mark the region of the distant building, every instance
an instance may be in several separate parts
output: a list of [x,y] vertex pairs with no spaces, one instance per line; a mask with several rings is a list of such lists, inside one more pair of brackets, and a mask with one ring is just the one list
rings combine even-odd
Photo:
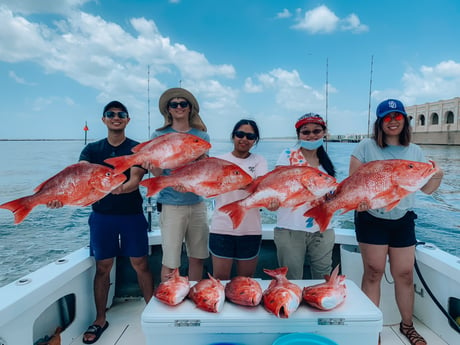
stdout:
[[419,144],[455,145],[460,145],[460,127],[459,123],[460,105],[460,97],[456,97],[451,99],[405,107],[407,113],[410,119],[413,131],[412,142]]

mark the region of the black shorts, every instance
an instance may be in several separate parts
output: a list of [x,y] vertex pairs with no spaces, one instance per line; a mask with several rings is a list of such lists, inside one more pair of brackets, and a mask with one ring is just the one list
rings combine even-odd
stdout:
[[217,257],[230,259],[243,260],[249,260],[258,256],[260,249],[262,235],[248,235],[238,236],[226,235],[210,233],[209,240],[209,250],[211,254]]
[[416,244],[415,227],[415,220],[418,216],[412,211],[408,211],[402,218],[395,220],[382,219],[373,216],[367,212],[355,212],[355,227],[357,242],[362,243],[381,245],[387,245],[391,247],[408,247]]

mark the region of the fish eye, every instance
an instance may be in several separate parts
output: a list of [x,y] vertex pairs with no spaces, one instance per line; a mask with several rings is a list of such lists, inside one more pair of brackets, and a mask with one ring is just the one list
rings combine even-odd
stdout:
[[413,164],[409,164],[408,166],[410,169],[414,168],[414,165]]

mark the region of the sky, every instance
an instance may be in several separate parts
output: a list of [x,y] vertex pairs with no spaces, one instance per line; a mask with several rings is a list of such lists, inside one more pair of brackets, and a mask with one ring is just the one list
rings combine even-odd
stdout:
[[192,92],[200,103],[200,112],[212,139],[228,139],[235,123],[244,117],[258,122],[262,138],[295,136],[294,121],[307,112],[319,113],[327,120],[329,134],[367,134],[369,117],[372,125],[377,104],[386,98],[399,98],[407,106],[446,99],[460,96],[460,2],[456,0],[417,1],[383,0],[330,1],[258,0],[0,0],[0,40],[1,116],[0,139],[84,139],[83,126],[89,125],[88,138],[95,139],[106,137],[106,129],[101,120],[103,106],[114,99],[127,105],[131,119],[127,129],[128,136],[139,141],[148,141],[151,132],[164,123],[158,109],[158,99],[167,88],[180,86]]

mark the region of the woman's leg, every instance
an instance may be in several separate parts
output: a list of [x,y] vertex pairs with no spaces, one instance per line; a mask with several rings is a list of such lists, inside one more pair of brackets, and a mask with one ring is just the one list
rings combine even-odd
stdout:
[[361,287],[364,293],[373,301],[376,306],[379,306],[380,298],[380,286],[382,277],[385,270],[388,247],[387,245],[375,245],[363,243],[359,243],[363,263],[364,271],[362,279]]

